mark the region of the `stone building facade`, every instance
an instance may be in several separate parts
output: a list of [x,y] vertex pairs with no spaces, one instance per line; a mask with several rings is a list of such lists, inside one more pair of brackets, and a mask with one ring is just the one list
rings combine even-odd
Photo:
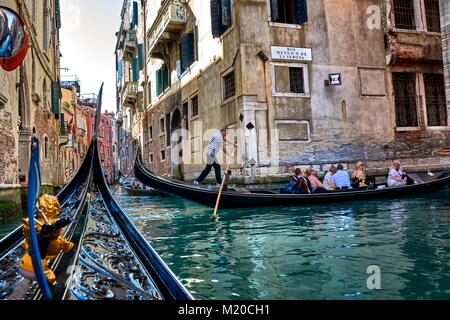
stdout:
[[[129,130],[133,138],[141,142],[141,150],[147,166],[158,173],[192,180],[204,167],[204,153],[207,142],[214,132],[225,125],[231,128],[229,140],[237,139],[239,147],[234,163],[235,176],[247,182],[259,181],[267,177],[284,177],[296,166],[306,167],[313,166],[323,171],[331,164],[342,163],[350,167],[359,160],[366,161],[371,172],[384,174],[393,159],[400,157],[407,168],[448,167],[448,158],[436,156],[435,151],[450,145],[449,110],[446,104],[442,44],[445,40],[440,31],[439,17],[448,5],[436,0],[344,0],[340,1],[274,0],[220,0],[204,1],[149,0],[137,3],[138,11],[145,20],[136,27],[146,29],[144,79],[140,78],[136,92],[142,92],[145,108],[144,113],[138,99],[129,104],[137,115],[133,121],[140,130]],[[118,106],[120,110],[125,105],[120,100]],[[134,1],[125,1],[130,8]]]
[[443,47],[442,45],[443,51],[443,60],[445,80],[446,80],[447,104],[448,108],[450,108],[450,5],[449,1],[444,0],[440,0],[441,14],[442,39]]
[[113,125],[115,124],[114,113],[104,112],[101,117],[98,138],[98,146],[100,154],[100,158],[102,165],[103,171],[106,181],[110,184],[114,184],[116,177],[116,169],[114,161],[113,153],[114,149],[113,136]]
[[27,182],[30,142],[34,132],[40,140],[41,144],[41,170],[43,183],[53,185],[61,184],[63,179],[62,171],[54,164],[59,162],[60,99],[59,80],[59,33],[60,23],[59,1],[45,1],[29,0],[23,1],[3,0],[2,5],[12,9],[21,15],[25,23],[30,39],[30,49],[21,67],[11,72],[0,71],[0,143],[2,147],[0,153],[0,185],[14,187]]
[[121,15],[122,22],[120,29],[117,33],[116,58],[117,112],[117,124],[119,168],[125,176],[133,169],[135,151],[134,144],[135,140],[143,142],[142,136],[143,132],[142,126],[143,120],[145,80],[145,20],[142,2],[124,0]]

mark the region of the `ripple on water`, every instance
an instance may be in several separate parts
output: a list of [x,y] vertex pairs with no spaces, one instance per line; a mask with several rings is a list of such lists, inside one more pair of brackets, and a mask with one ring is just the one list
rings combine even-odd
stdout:
[[[130,197],[120,193],[117,198],[119,203],[149,241],[198,299],[422,299],[450,299],[450,263],[450,204],[448,200],[450,191],[415,199],[401,199],[303,207],[238,209],[219,211],[221,219],[217,222],[210,222],[211,209],[182,199],[166,197]],[[382,290],[371,291],[367,287],[367,268],[374,265],[381,269]]]

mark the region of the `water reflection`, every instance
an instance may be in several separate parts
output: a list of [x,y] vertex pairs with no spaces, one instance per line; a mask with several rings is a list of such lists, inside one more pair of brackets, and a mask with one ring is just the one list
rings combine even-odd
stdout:
[[[211,209],[188,201],[176,198],[149,198],[129,197],[123,194],[118,195],[119,202],[146,237],[172,269],[195,294],[198,299],[367,299],[450,298],[450,267],[448,263],[450,256],[450,207],[447,199],[450,191],[418,199],[406,199],[296,208],[266,208],[221,210],[219,222],[210,222]],[[374,291],[367,289],[367,268],[371,265],[380,266],[382,274],[382,289]]]

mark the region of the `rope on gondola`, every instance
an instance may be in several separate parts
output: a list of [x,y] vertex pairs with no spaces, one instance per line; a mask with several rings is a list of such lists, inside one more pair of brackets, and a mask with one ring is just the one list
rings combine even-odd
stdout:
[[42,191],[41,178],[39,159],[39,140],[33,136],[31,146],[31,153],[28,180],[28,184],[27,201],[30,230],[29,233],[29,245],[30,243],[29,253],[32,259],[32,263],[36,280],[41,290],[42,294],[44,300],[51,300],[52,296],[44,271],[41,258],[36,231],[34,227],[35,225],[35,213],[37,200]]

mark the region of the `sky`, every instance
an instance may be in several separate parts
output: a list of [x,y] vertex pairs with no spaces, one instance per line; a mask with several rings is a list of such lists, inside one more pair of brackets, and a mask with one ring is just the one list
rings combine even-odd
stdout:
[[61,70],[61,81],[74,80],[74,76],[79,77],[81,88],[81,94],[97,93],[102,82],[104,82],[103,104],[102,111],[106,110],[116,112],[115,73],[115,57],[114,53],[116,42],[115,34],[118,30],[121,22],[120,13],[123,0],[62,0],[61,5],[62,26],[60,30],[61,56],[61,68],[69,68],[69,71]]

